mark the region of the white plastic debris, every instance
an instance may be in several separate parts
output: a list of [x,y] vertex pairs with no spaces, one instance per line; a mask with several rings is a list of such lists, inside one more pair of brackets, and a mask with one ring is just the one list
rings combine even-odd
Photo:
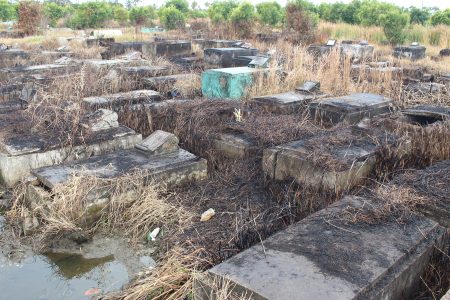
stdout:
[[201,220],[202,222],[210,220],[215,214],[215,210],[213,208],[209,208],[209,209],[202,213],[201,218],[200,222]]
[[153,230],[153,231],[148,234],[147,240],[151,241],[155,241],[160,231],[160,228],[158,227]]

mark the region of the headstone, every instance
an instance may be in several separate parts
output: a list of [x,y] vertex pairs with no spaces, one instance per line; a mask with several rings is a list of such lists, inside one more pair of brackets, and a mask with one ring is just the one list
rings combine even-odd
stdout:
[[297,91],[302,93],[311,94],[318,92],[320,89],[320,82],[316,81],[306,81],[300,86],[296,88],[296,92]]
[[271,57],[259,56],[255,58],[248,64],[249,67],[256,68],[267,68]]
[[135,146],[137,149],[148,155],[155,155],[166,154],[174,152],[179,150],[179,145],[178,147],[179,140],[174,134],[166,132],[161,130],[157,130],[145,139],[140,143]]

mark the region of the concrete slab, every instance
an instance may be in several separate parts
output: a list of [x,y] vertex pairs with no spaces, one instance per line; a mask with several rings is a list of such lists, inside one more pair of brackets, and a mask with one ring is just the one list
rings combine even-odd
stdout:
[[[314,188],[335,191],[343,191],[363,182],[370,174],[375,164],[376,160],[375,153],[377,146],[371,138],[364,136],[360,136],[351,132],[351,129],[347,128],[334,133],[333,131],[306,139],[295,141],[289,143],[264,150],[263,155],[262,168],[269,178],[279,181],[294,179],[297,183]],[[336,140],[336,134],[340,136]]]
[[106,69],[109,68],[114,68],[128,66],[134,65],[140,61],[133,60],[113,59],[98,60],[96,59],[91,59],[89,60],[85,60],[83,61],[85,64],[93,67]]
[[410,59],[411,60],[416,60],[421,59],[425,57],[426,48],[425,46],[412,44],[409,46],[398,46],[394,48],[393,55],[394,57]]
[[29,56],[28,52],[25,51],[20,49],[8,49],[0,51],[0,68],[7,67],[14,65],[14,61],[18,59],[27,59]]
[[380,95],[365,93],[356,93],[346,96],[331,98],[327,98],[316,101],[313,101],[308,105],[310,113],[317,121],[334,124],[342,122],[345,122],[353,124],[359,122],[362,118],[370,117],[385,113],[389,113],[392,109],[392,100]]
[[243,133],[239,132],[224,132],[219,135],[214,141],[214,149],[219,152],[223,155],[230,158],[241,159],[253,155],[255,155],[258,150],[258,148],[254,143],[251,138]]
[[0,163],[0,180],[5,184],[10,187],[14,185],[23,178],[29,175],[32,169],[59,164],[63,162],[69,162],[77,159],[81,159],[122,149],[128,149],[133,147],[142,140],[142,136],[127,127],[119,126],[119,127],[97,132],[89,136],[85,136],[73,142],[73,145],[66,145],[57,139],[50,139],[46,136],[41,136],[37,134],[14,136],[7,138],[1,141]]
[[429,105],[416,105],[416,106],[402,110],[402,113],[407,116],[410,122],[415,124],[426,125],[431,124],[438,121],[450,120],[450,107],[443,106]]
[[[407,224],[400,224],[394,221],[375,224],[353,223],[343,220],[339,216],[350,210],[361,210],[370,213],[370,209],[376,209],[376,204],[367,199],[352,196],[348,196],[343,199],[276,234],[264,241],[242,252],[207,271],[206,276],[220,282],[226,278],[230,281],[234,293],[255,299],[272,299],[276,300],[307,299],[409,299],[420,284],[420,277],[428,266],[435,247],[440,248],[446,241],[446,230],[427,218],[413,217]],[[210,287],[197,280],[195,286],[196,299],[215,299]]]
[[64,64],[45,64],[41,65],[37,65],[24,67],[20,67],[8,68],[0,69],[0,73],[2,74],[14,76],[23,75],[57,75],[68,74],[73,73],[79,71],[80,66],[76,64],[62,65]]
[[33,174],[46,186],[53,189],[57,184],[62,184],[68,181],[73,175],[86,175],[95,176],[101,178],[115,178],[131,172],[141,170],[147,172],[147,176],[148,180],[155,180],[159,183],[163,183],[172,186],[206,178],[207,172],[207,165],[206,160],[200,158],[182,149],[167,154],[157,155],[145,155],[139,150],[124,150],[100,156],[96,156],[85,160],[68,163],[62,165],[42,168],[33,170]]
[[19,110],[22,110],[27,108],[28,106],[28,102],[23,100],[17,99],[13,100],[5,101],[0,101],[0,114],[9,113]]
[[259,106],[263,108],[267,111],[272,113],[283,114],[290,114],[297,113],[306,108],[308,103],[312,100],[316,99],[317,97],[310,94],[308,95],[293,91],[288,92],[276,94],[257,97],[252,98],[250,101],[251,104]]
[[205,97],[212,99],[222,99],[239,100],[247,95],[249,89],[255,80],[255,76],[262,76],[270,69],[242,67],[238,67],[234,68],[227,68],[206,70],[202,74],[202,92]]
[[164,76],[168,75],[170,71],[168,67],[158,66],[139,66],[135,67],[126,67],[120,68],[120,70],[121,74],[134,78],[139,79],[142,77],[147,77]]
[[203,41],[203,45],[205,49],[212,48],[227,48],[232,47],[239,41],[235,40],[229,40],[215,39],[211,39],[209,40],[205,40]]
[[253,48],[249,49],[243,48],[211,48],[204,50],[204,62],[211,67],[228,68],[234,66],[234,58],[242,56],[255,56],[258,54],[258,50]]
[[164,92],[173,88],[178,81],[189,80],[193,79],[192,78],[192,74],[175,74],[173,75],[161,76],[145,78],[142,78],[141,81],[144,87],[149,89],[153,89],[157,91],[161,91]]
[[95,97],[87,97],[83,99],[83,106],[92,111],[102,108],[105,109],[110,109],[118,113],[128,108],[133,105],[140,104],[149,104],[161,101],[161,97],[159,93],[155,91],[151,90],[136,90],[134,91],[126,92],[106,95]]
[[179,150],[179,140],[174,134],[160,130],[156,130],[156,131],[146,138],[140,143],[134,147],[139,150],[144,154],[149,155],[158,155],[171,153],[175,152]]
[[130,42],[110,43],[107,57],[113,57],[118,55],[122,55],[130,51],[137,51],[141,52],[144,56],[148,58],[161,56],[166,57],[181,56],[185,56],[191,54],[192,50],[191,42],[186,40],[162,40],[164,41],[148,42]]

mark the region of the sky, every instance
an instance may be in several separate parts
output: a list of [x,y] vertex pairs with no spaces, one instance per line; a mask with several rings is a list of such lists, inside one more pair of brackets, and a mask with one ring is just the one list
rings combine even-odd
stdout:
[[[392,3],[398,6],[405,7],[415,6],[420,8],[423,4],[424,7],[437,7],[443,9],[450,8],[450,0],[382,0],[383,2],[387,2]],[[164,3],[164,0],[141,0],[141,5],[152,5],[161,6],[162,3]],[[338,2],[335,0],[308,0],[316,4],[319,4],[323,2],[329,3]],[[211,2],[214,0],[196,0],[199,5],[204,8],[204,2]],[[268,1],[266,0],[254,0],[250,3],[256,4],[261,2]],[[284,6],[288,0],[276,0]],[[345,3],[351,2],[351,0],[338,0]],[[187,0],[191,3],[193,0]]]

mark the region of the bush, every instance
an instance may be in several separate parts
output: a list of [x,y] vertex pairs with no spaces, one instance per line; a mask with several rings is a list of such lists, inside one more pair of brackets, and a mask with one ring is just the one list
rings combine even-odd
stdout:
[[233,9],[230,16],[230,19],[238,35],[243,38],[249,38],[252,34],[254,22],[256,16],[254,7],[251,3],[247,2],[242,2],[241,4]]
[[173,6],[177,9],[184,14],[187,14],[189,11],[189,4],[187,0],[167,0],[165,4],[165,7],[169,7]]
[[57,3],[51,2],[45,2],[44,5],[44,14],[47,18],[50,26],[55,27],[58,21],[66,16],[68,12],[68,8],[65,6],[58,5]]
[[281,7],[279,3],[275,1],[271,2],[264,2],[256,5],[256,8],[259,20],[264,24],[272,26],[274,26],[278,25],[281,21],[283,17],[283,12]]
[[216,1],[211,4],[208,9],[208,15],[212,22],[215,23],[224,22],[230,20],[230,16],[232,12],[238,5],[236,1],[232,0],[227,0],[223,1]]
[[286,7],[286,18],[285,23],[286,29],[292,41],[298,43],[308,43],[314,41],[318,22],[318,17],[308,9],[310,3],[302,0],[298,0],[287,3],[289,4]]
[[26,35],[33,35],[37,33],[41,24],[42,18],[42,6],[39,2],[33,1],[20,1],[18,9],[18,28]]
[[387,13],[380,15],[378,19],[383,28],[384,34],[385,32],[386,37],[391,44],[396,44],[403,43],[406,37],[405,33],[405,29],[409,23],[409,15],[405,13],[400,13],[395,11],[391,11]]
[[68,24],[70,27],[79,29],[86,28],[96,28],[101,27],[106,20],[113,19],[113,9],[111,5],[105,2],[87,2],[82,4],[75,6],[75,11],[72,17],[68,20]]
[[427,22],[430,17],[431,13],[430,13],[429,9],[425,8],[426,9],[420,9],[415,7],[411,7],[409,10],[411,24],[419,24],[423,25]]
[[391,13],[396,13],[394,12],[400,13],[400,9],[396,6],[392,4],[382,2],[374,1],[366,1],[362,3],[362,4],[357,14],[358,20],[359,18],[359,23],[365,26],[382,26],[380,18],[381,15],[385,15]]
[[129,14],[128,10],[123,7],[122,5],[118,4],[113,7],[113,12],[114,20],[123,25],[123,24],[127,23],[129,18]]
[[431,18],[431,24],[435,26],[440,24],[449,25],[450,27],[450,8],[443,11],[439,11],[434,14]]
[[153,20],[155,20],[157,16],[156,12],[154,8],[150,6],[145,6],[147,7],[134,7],[130,10],[129,14],[129,18],[132,23],[138,26],[146,25],[147,24],[151,24]]
[[185,26],[185,15],[174,6],[168,6],[170,7],[165,7],[160,9],[158,12],[160,20],[160,21],[164,26],[167,30],[171,30],[179,28],[184,28]]
[[8,21],[13,20],[17,18],[16,10],[14,5],[6,0],[0,0],[0,21]]

